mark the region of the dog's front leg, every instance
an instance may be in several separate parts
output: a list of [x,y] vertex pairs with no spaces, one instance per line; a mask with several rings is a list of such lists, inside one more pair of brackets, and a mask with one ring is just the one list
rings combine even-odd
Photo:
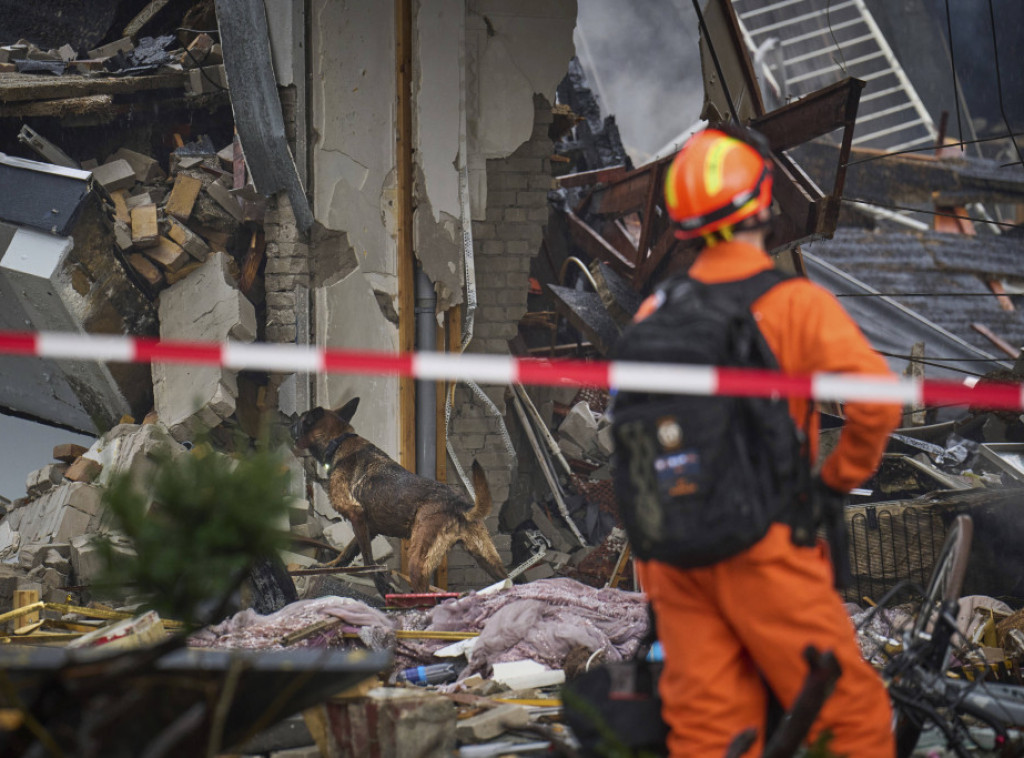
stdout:
[[[376,566],[372,553],[372,542],[367,523],[361,509],[348,513],[363,559],[364,565],[368,567]],[[391,588],[386,571],[373,573],[373,580],[379,594],[383,597],[390,592]]]

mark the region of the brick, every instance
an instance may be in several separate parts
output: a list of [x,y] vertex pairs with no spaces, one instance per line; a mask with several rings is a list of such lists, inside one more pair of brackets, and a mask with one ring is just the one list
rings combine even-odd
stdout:
[[159,235],[156,245],[144,250],[145,255],[167,272],[176,272],[188,263],[191,259],[179,245],[167,237]]
[[531,222],[540,223],[548,223],[550,216],[550,209],[546,204],[544,207],[532,208],[527,211],[527,220]]
[[199,194],[202,187],[202,180],[185,174],[178,174],[176,178],[170,195],[164,209],[165,213],[187,223]]
[[505,221],[516,222],[527,222],[527,210],[519,207],[506,207],[503,212],[503,218]]
[[507,241],[507,250],[510,255],[528,255],[532,253],[531,245],[526,240],[518,239]]
[[505,222],[498,226],[498,237],[503,240],[520,240],[527,239],[533,229],[533,225],[525,223]]
[[115,216],[116,220],[126,223],[130,223],[130,217],[129,210],[127,206],[126,190],[125,189],[115,190],[109,193],[114,204]]
[[538,174],[543,171],[543,163],[542,159],[534,157],[511,157],[504,161],[505,168],[509,171]]
[[504,242],[497,240],[484,240],[482,244],[478,248],[480,254],[487,255],[503,255],[506,251]]
[[120,159],[99,165],[92,173],[95,182],[101,185],[108,194],[120,189],[128,189],[136,183],[135,172],[126,160]]
[[160,239],[156,204],[149,204],[133,208],[130,212],[133,244],[138,247],[149,247],[157,244]]
[[496,190],[498,191],[489,192],[487,197],[488,209],[512,206],[517,205],[517,197],[518,191],[506,190]]
[[472,233],[474,240],[490,240],[496,238],[496,228],[493,223],[473,222],[472,227]]
[[266,328],[266,336],[268,341],[279,343],[294,343],[296,338],[296,330],[294,326],[274,325],[268,325]]
[[296,322],[296,315],[294,309],[286,308],[280,308],[274,309],[268,308],[266,318],[266,324],[294,325]]
[[148,258],[144,255],[140,253],[133,253],[128,256],[128,262],[132,269],[147,282],[150,286],[157,287],[164,283],[165,277],[158,267]]
[[53,459],[64,463],[71,464],[89,449],[83,446],[71,443],[59,444],[53,448],[52,455]]
[[77,482],[91,483],[98,477],[102,470],[103,466],[98,461],[83,457],[79,457],[75,462],[71,464],[65,474],[65,478]]
[[308,273],[308,259],[304,258],[285,258],[275,257],[267,260],[265,269],[265,273],[270,274],[303,274]]
[[213,199],[237,221],[243,221],[243,214],[241,206],[235,196],[225,187],[218,182],[214,182],[207,186],[206,191]]
[[205,261],[210,251],[209,245],[201,237],[186,226],[174,219],[170,219],[168,227],[168,237],[183,248],[189,255],[199,261]]
[[62,480],[67,467],[67,463],[51,463],[30,473],[26,480],[26,492],[31,497],[36,497],[52,488],[55,484],[59,484]]
[[540,190],[525,190],[516,192],[516,204],[520,206],[527,206],[534,207],[547,205],[547,192]]

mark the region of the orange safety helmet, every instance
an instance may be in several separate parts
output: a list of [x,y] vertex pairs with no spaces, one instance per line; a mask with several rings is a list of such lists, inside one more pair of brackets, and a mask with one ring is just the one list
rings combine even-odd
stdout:
[[772,199],[772,162],[755,147],[718,129],[708,128],[690,138],[675,157],[666,173],[665,186],[666,207],[670,218],[678,224],[675,234],[678,239],[690,239],[722,231],[727,237],[729,228],[769,207]]

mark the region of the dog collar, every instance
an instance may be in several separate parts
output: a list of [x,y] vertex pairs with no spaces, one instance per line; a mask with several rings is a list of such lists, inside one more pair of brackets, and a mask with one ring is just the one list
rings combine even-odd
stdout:
[[346,440],[359,436],[352,432],[347,432],[331,440],[324,449],[323,460],[324,465],[330,467],[333,458],[338,449]]

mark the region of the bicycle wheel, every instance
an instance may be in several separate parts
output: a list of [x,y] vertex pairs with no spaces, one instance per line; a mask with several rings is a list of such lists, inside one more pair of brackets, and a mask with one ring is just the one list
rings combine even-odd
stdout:
[[[913,655],[912,663],[940,676],[944,674],[955,628],[941,618],[943,609],[958,600],[966,571],[973,533],[973,522],[968,515],[959,515],[952,523],[934,566],[928,586],[909,635],[909,646],[902,655]],[[898,758],[910,756],[918,741],[926,720],[934,718],[934,709],[914,707],[915,698],[920,696],[911,676],[911,681],[893,682],[890,689],[893,700],[893,722]],[[905,695],[897,700],[897,692]]]

